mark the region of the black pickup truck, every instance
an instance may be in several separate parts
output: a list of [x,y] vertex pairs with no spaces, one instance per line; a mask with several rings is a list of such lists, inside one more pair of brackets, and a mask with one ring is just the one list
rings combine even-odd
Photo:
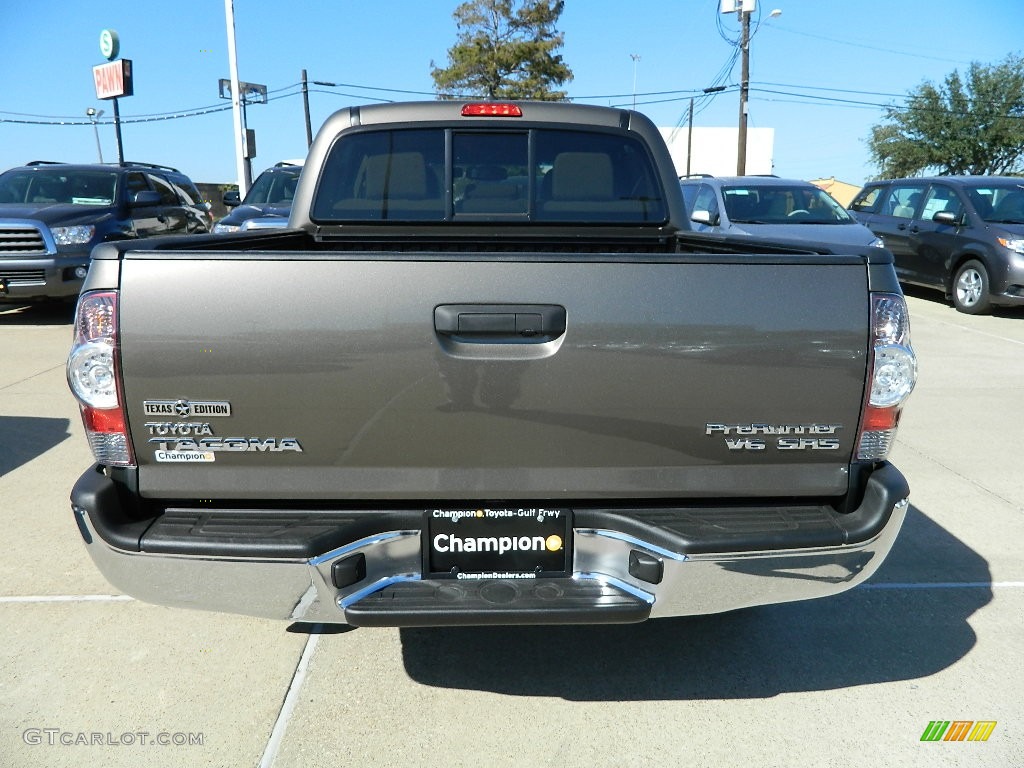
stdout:
[[890,550],[908,506],[908,483],[886,459],[916,373],[907,312],[888,251],[691,233],[673,163],[653,123],[634,111],[550,103],[436,102],[344,108],[325,122],[304,165],[287,230],[106,244],[96,248],[78,308],[68,374],[96,460],[71,491],[74,516],[96,564],[113,585],[145,601],[293,620],[368,626],[630,622],[832,595],[867,580]]

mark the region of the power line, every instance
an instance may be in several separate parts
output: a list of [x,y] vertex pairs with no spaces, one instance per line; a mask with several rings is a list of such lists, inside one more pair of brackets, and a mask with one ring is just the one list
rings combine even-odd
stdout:
[[[122,116],[120,120],[121,124],[135,124],[204,116],[229,110],[233,107],[229,104],[214,104],[200,107],[130,116]],[[83,125],[94,125],[92,119],[84,120],[78,117],[46,116],[4,111],[0,111],[0,123],[55,126],[60,125],[78,126]],[[293,89],[300,88],[301,84],[297,83],[268,91],[268,102],[301,95],[301,91]],[[114,125],[114,120],[107,118],[94,121],[99,125]],[[4,117],[2,115],[13,115],[17,118],[25,117],[38,119],[15,119]],[[368,98],[351,94],[345,94],[352,98]],[[329,94],[334,92],[326,91],[315,91]]]
[[316,88],[310,88],[308,93],[319,93],[327,95],[351,98],[354,100],[370,100],[385,103],[394,103],[394,99],[388,99],[377,97],[373,97],[362,94],[354,94]]
[[[944,107],[931,107],[921,103],[921,97],[917,95],[910,95],[906,96],[910,103],[902,106],[898,105],[856,100],[779,90],[758,88],[750,90],[760,93],[766,93],[792,97],[803,100],[794,103],[816,104],[818,102],[829,102],[841,106],[847,106],[866,107],[889,110],[899,112],[924,111],[957,117],[966,117],[975,114],[973,106],[977,106],[978,102],[974,102],[972,109],[964,110],[949,109]],[[998,117],[1009,119],[1024,119],[1024,115],[1008,113]],[[1001,106],[1000,102],[985,102],[989,106]]]
[[828,42],[903,56],[959,64],[969,64],[973,62],[915,53],[871,45],[852,42],[817,34],[796,31],[777,24],[768,24],[774,29],[781,32],[823,40]]
[[[905,105],[831,96],[821,94],[850,94],[856,96],[873,96],[909,100],[919,99],[914,93],[894,93],[761,81],[751,81],[751,93],[792,97],[788,100],[765,98],[759,100],[782,103],[898,110],[925,109],[919,104],[910,103]],[[637,106],[681,102],[695,98],[695,116],[706,109],[717,94],[733,92],[738,86],[734,83],[724,84],[736,63],[738,52],[734,50],[715,75],[710,87],[644,92],[638,94]],[[121,124],[134,124],[200,117],[231,110],[231,104],[214,104],[186,109],[121,117]],[[93,120],[74,116],[51,116],[0,110],[0,123],[53,126],[92,126]],[[353,99],[393,102],[389,99],[335,90],[339,88],[411,95],[428,95],[422,91],[345,83],[329,83],[322,81],[311,81],[325,87],[311,92]],[[301,95],[301,83],[294,83],[268,91],[268,102],[286,99]],[[633,94],[573,95],[569,100],[577,102],[598,102],[621,98],[631,98]],[[936,109],[941,113],[953,115],[967,114],[956,110]],[[676,129],[682,126],[687,117],[686,110],[675,124]],[[113,119],[96,120],[98,125],[113,125]],[[630,105],[624,103],[613,106],[625,107]],[[1019,120],[1017,115],[1006,115]],[[645,98],[663,96],[668,98]]]
[[835,88],[786,83],[779,83],[763,81],[751,81],[751,85],[759,85],[801,89],[806,90],[812,90],[830,92],[859,94],[860,95],[885,96],[895,98],[906,98],[908,94],[904,93],[899,94],[893,93],[857,90],[851,89]]
[[317,80],[311,82],[317,85],[333,87],[350,88],[354,89],[376,91],[388,93],[398,93],[410,95],[414,95],[429,96],[436,99],[437,93],[412,90],[360,85],[348,83],[341,83],[329,82]]
[[[803,96],[799,94],[791,94],[796,98],[768,98],[750,99],[754,101],[778,104],[796,104],[814,107],[840,107],[855,108],[869,110],[878,110],[878,105],[867,103],[861,103],[849,101],[830,103],[822,103],[804,100]],[[752,89],[751,94],[755,93]]]
[[812,102],[822,101],[861,106],[868,106],[881,109],[889,108],[902,109],[909,109],[909,107],[898,107],[893,105],[874,102],[859,101],[852,99],[844,99],[832,96],[822,96],[811,94],[761,88],[751,88],[751,92],[774,94],[794,97],[809,100]]

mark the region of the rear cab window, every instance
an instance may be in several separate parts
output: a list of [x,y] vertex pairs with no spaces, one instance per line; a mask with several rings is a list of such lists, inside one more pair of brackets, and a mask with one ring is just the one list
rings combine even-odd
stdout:
[[546,128],[483,130],[468,128],[419,128],[349,132],[339,137],[329,152],[315,195],[311,216],[318,224],[390,220],[416,222],[475,222],[484,221],[621,224],[666,222],[669,214],[654,164],[641,140],[619,133]]

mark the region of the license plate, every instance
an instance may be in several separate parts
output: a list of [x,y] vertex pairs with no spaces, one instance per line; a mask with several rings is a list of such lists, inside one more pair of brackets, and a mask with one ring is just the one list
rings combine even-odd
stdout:
[[469,508],[428,510],[426,514],[424,549],[424,572],[435,578],[535,578],[567,575],[571,562],[571,513],[568,509],[533,506],[514,507],[480,506]]

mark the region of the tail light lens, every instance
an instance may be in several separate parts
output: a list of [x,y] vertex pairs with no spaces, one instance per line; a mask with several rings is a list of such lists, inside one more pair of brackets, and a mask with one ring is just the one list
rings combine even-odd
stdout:
[[897,294],[878,293],[871,296],[872,328],[872,346],[869,364],[870,380],[862,415],[858,442],[857,459],[876,461],[887,457],[893,445],[902,407],[913,389],[917,378],[917,361],[910,342],[909,314],[904,298]]
[[103,465],[133,466],[134,460],[127,432],[127,423],[121,391],[117,325],[117,292],[91,292],[80,296],[76,312],[74,341],[67,361],[67,375],[69,386],[79,402],[88,441],[96,460]]
[[475,103],[465,104],[461,110],[461,116],[496,117],[522,117],[522,110],[520,106],[516,104],[508,103],[484,102],[486,103]]

